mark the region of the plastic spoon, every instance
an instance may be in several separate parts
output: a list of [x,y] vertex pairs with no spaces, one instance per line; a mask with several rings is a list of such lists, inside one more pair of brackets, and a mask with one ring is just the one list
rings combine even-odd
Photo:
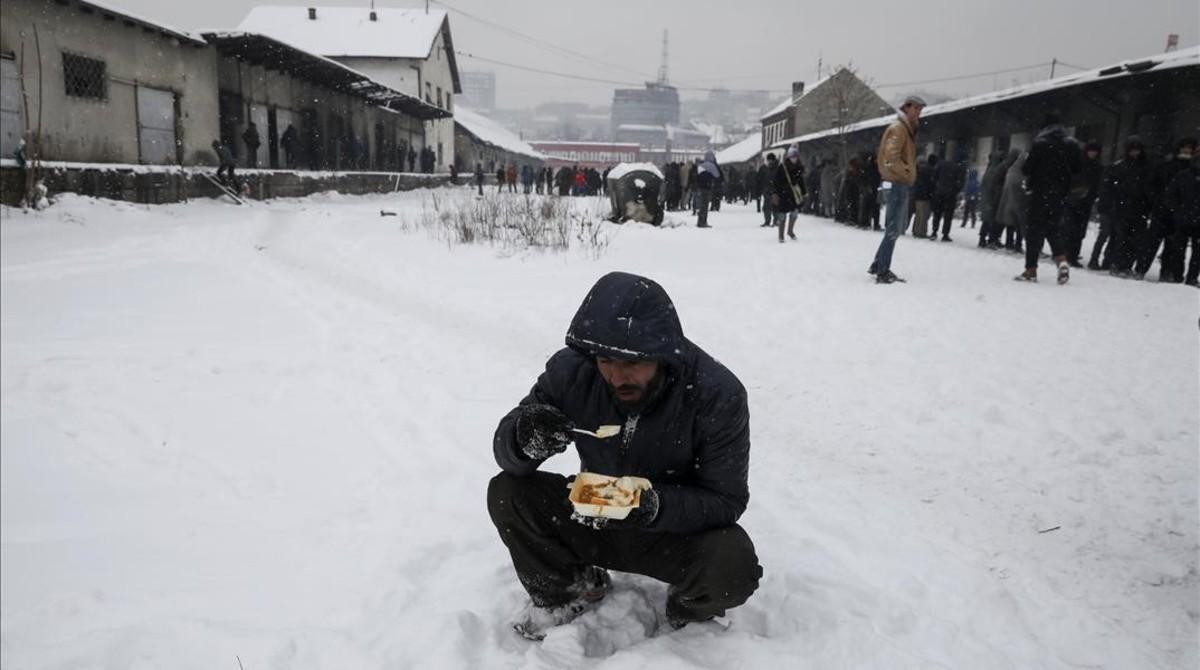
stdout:
[[569,429],[573,432],[591,436],[600,439],[606,439],[614,436],[620,433],[622,427],[619,425],[602,425],[595,431],[591,431],[578,428]]

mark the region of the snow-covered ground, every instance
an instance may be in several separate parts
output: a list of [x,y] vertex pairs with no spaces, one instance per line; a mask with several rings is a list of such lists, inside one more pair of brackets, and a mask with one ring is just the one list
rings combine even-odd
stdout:
[[[0,655],[4,669],[39,668],[643,668],[1196,668],[1199,605],[1197,485],[1199,400],[1198,291],[1079,272],[1067,287],[1011,282],[1023,263],[1014,256],[976,251],[965,233],[953,245],[901,239],[894,267],[910,283],[876,287],[865,272],[878,235],[803,218],[798,242],[780,245],[747,208],[727,206],[709,218],[715,228],[624,226],[598,260],[585,250],[544,253],[447,244],[379,210],[415,211],[428,192],[392,196],[315,198],[234,206],[213,202],[151,207],[70,197],[42,213],[0,212],[2,403],[0,417]],[[590,284],[613,268],[648,274],[663,283],[678,307],[686,334],[734,371],[750,391],[752,430],[751,504],[743,519],[766,570],[761,588],[720,633],[706,625],[648,639],[642,622],[662,604],[663,586],[623,574],[604,606],[537,645],[514,636],[508,621],[525,599],[484,507],[494,425],[531,386]],[[548,465],[570,473],[578,462],[568,453]]]

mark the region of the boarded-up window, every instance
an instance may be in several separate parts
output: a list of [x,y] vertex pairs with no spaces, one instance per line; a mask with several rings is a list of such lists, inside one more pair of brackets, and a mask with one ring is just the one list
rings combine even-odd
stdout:
[[24,128],[21,80],[16,62],[10,58],[0,58],[0,157],[11,157],[19,144]]
[[63,52],[62,57],[64,82],[66,95],[70,96],[103,100],[107,99],[107,86],[106,65],[105,61],[80,55]]
[[137,109],[139,152],[141,162],[149,164],[173,164],[178,162],[175,129],[176,118],[174,94],[170,91],[138,86],[137,91]]

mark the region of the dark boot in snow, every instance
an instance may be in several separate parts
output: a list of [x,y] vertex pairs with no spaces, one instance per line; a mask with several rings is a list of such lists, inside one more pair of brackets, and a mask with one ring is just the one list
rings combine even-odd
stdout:
[[611,589],[611,579],[606,570],[593,566],[587,566],[569,589],[574,596],[570,601],[561,605],[549,607],[539,607],[530,603],[518,616],[513,626],[515,632],[529,640],[540,641],[545,638],[547,631],[551,628],[569,623],[588,611],[597,607]]

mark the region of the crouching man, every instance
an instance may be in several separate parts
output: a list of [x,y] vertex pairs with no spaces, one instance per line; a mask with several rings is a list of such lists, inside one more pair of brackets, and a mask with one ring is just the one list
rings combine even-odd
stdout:
[[[571,322],[565,347],[552,356],[529,394],[499,422],[494,441],[494,455],[503,471],[489,482],[489,513],[510,554],[518,577],[532,601],[513,626],[528,639],[542,640],[548,628],[569,622],[599,603],[611,588],[608,569],[650,576],[669,584],[664,617],[672,628],[710,619],[744,603],[757,588],[762,571],[749,536],[736,522],[748,503],[749,422],[746,390],[734,375],[684,336],[673,304],[661,285],[647,278],[615,271],[602,277],[589,292]],[[653,488],[642,492],[641,504],[622,520],[577,516],[568,500],[568,479],[537,469],[547,459],[575,442],[583,471],[615,476],[638,476],[650,480]],[[575,428],[590,430],[606,425],[621,425],[620,434],[604,439],[573,432]]]

